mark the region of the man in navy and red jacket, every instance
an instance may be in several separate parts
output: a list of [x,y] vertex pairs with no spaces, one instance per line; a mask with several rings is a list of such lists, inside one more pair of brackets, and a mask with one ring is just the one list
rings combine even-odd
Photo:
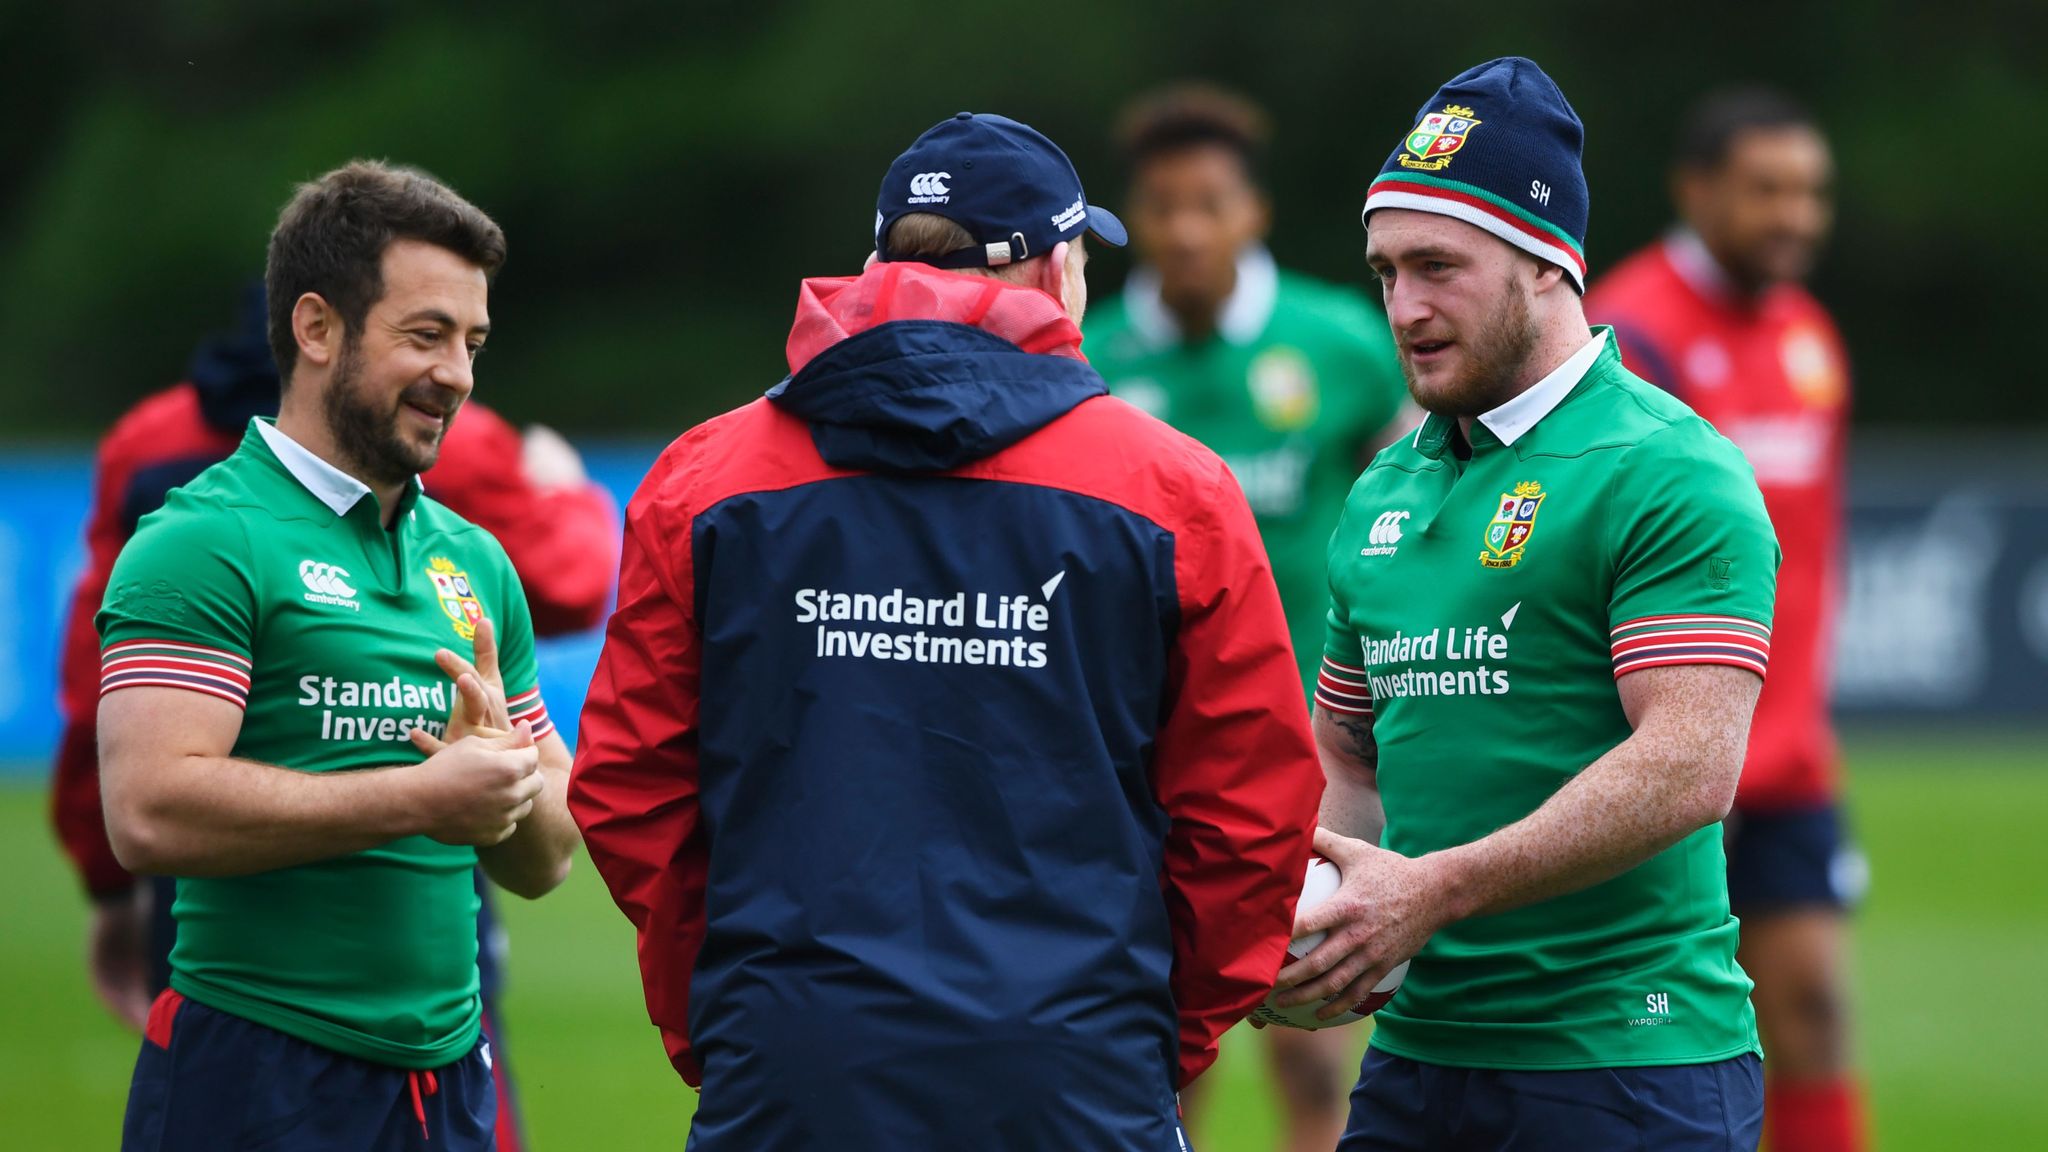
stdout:
[[[140,900],[137,880],[115,860],[102,815],[96,746],[100,668],[99,643],[94,624],[116,558],[143,516],[160,506],[168,493],[235,451],[252,417],[276,413],[281,389],[268,341],[263,286],[259,280],[246,289],[236,327],[204,342],[194,355],[187,380],[144,398],[122,416],[100,442],[87,538],[88,560],[75,585],[60,656],[59,701],[64,723],[52,779],[51,815],[59,839],[94,903],[88,960],[95,991],[114,1013],[139,1032],[154,996],[168,983],[168,957],[174,934],[170,878],[160,878]],[[438,462],[421,480],[439,501],[497,536],[521,577],[537,633],[547,635],[590,628],[601,620],[618,558],[615,505],[603,488],[587,480],[575,450],[555,432],[536,425],[523,434],[497,414],[470,400],[449,427]],[[481,916],[479,959],[488,1025],[493,1024],[502,950],[487,895]],[[515,1152],[522,1147],[499,1035],[500,1152]]]
[[962,114],[929,130],[887,171],[878,205],[876,256],[861,276],[805,281],[787,351],[792,374],[764,398],[691,430],[664,452],[630,505],[618,604],[583,714],[570,800],[593,860],[636,929],[649,1010],[683,1079],[703,1089],[690,1140],[694,1149],[1171,1149],[1181,1146],[1174,1092],[1213,1060],[1218,1037],[1269,992],[1288,938],[1322,785],[1282,612],[1254,523],[1236,481],[1209,450],[1112,397],[1079,352],[1085,233],[1121,245],[1123,225],[1086,201],[1067,157],[1045,136],[1000,116]]

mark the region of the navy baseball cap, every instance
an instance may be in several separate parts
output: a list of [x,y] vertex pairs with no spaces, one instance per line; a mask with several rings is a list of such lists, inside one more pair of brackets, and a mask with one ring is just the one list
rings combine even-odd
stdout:
[[999,115],[962,112],[928,129],[888,168],[878,195],[875,240],[879,261],[896,260],[883,244],[891,225],[904,215],[922,212],[939,215],[963,227],[974,239],[976,245],[939,258],[920,258],[920,262],[943,268],[995,267],[1048,253],[1058,243],[1075,239],[1085,231],[1107,244],[1122,247],[1128,239],[1124,225],[1108,210],[1086,203],[1079,177],[1067,156],[1048,138],[1028,126]]

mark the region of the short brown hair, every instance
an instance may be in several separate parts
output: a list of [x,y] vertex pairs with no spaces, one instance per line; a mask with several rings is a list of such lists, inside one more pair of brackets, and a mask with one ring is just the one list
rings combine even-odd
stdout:
[[1245,98],[1211,84],[1189,83],[1159,89],[1139,97],[1124,109],[1117,121],[1116,142],[1128,168],[1134,170],[1155,156],[1203,145],[1218,145],[1240,156],[1247,175],[1256,180],[1269,138],[1269,121],[1264,112]]
[[378,161],[355,160],[299,187],[282,211],[269,243],[265,276],[270,344],[282,384],[288,389],[298,353],[291,320],[296,302],[304,293],[317,293],[337,310],[351,335],[359,332],[369,309],[382,296],[381,257],[393,240],[412,239],[443,248],[494,275],[507,256],[503,231],[483,212],[431,176],[419,170]]
[[[951,219],[930,212],[913,212],[900,217],[891,224],[883,246],[894,261],[903,262],[927,262],[939,259],[958,251],[980,247],[969,232]],[[975,265],[952,270],[966,273],[987,275],[1016,282],[1022,279],[1016,270],[1025,267],[1029,260],[1021,260],[1013,263],[991,267]]]
[[1754,86],[1724,88],[1709,93],[1691,105],[1679,134],[1675,158],[1675,167],[1705,172],[1718,168],[1727,160],[1737,138],[1747,131],[1804,128],[1819,133],[1819,126],[1809,110],[1791,96],[1776,89]]
[[954,252],[976,247],[975,239],[963,226],[943,216],[928,212],[907,213],[892,223],[885,238],[884,248],[895,260],[925,262],[949,256]]

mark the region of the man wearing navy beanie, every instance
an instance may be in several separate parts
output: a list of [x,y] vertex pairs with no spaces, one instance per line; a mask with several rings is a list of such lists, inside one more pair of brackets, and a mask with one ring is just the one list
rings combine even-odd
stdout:
[[1580,164],[1584,128],[1556,86],[1531,60],[1506,57],[1459,74],[1420,109],[1366,194],[1367,246],[1412,396],[1430,414],[1414,435],[1381,452],[1353,489],[1329,547],[1332,609],[1313,723],[1327,778],[1315,846],[1343,870],[1342,890],[1298,919],[1296,935],[1327,930],[1326,943],[1280,973],[1284,1004],[1323,1002],[1326,1017],[1358,1004],[1395,965],[1411,960],[1405,983],[1382,1011],[1355,1090],[1342,1149],[1755,1149],[1762,1117],[1760,1050],[1727,894],[1720,825],[1732,802],[1752,711],[1767,668],[1779,549],[1743,455],[1682,403],[1623,368],[1608,328],[1589,328],[1582,307],[1588,196]]

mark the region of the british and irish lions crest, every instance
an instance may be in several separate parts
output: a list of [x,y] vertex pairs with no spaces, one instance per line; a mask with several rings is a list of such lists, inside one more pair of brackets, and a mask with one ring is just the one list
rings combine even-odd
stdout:
[[433,584],[440,606],[451,621],[455,633],[465,641],[474,641],[478,623],[483,619],[484,613],[465,572],[457,570],[452,562],[442,556],[431,559],[427,572]]
[[1450,164],[1453,155],[1463,147],[1472,129],[1481,124],[1471,107],[1448,105],[1442,112],[1426,114],[1404,141],[1404,151],[1410,154],[1398,158],[1404,168],[1438,172]]
[[1532,534],[1536,517],[1547,495],[1536,481],[1516,483],[1512,493],[1502,493],[1495,513],[1486,530],[1486,548],[1478,557],[1480,563],[1487,568],[1512,568],[1522,560],[1523,550]]

